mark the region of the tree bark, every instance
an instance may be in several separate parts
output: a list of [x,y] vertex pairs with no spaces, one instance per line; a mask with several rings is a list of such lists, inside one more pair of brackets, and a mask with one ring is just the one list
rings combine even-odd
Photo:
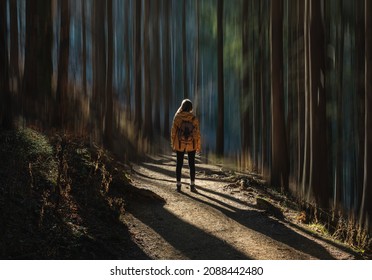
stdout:
[[217,5],[217,44],[218,66],[218,102],[217,121],[216,144],[216,152],[218,156],[223,156],[224,152],[224,74],[223,51],[223,20],[224,0],[218,0]]
[[365,112],[365,128],[364,159],[364,175],[363,190],[361,210],[363,222],[367,228],[372,229],[372,224],[371,220],[372,216],[372,205],[371,201],[372,197],[372,147],[372,97],[372,33],[370,32],[372,29],[372,17],[371,13],[372,5],[371,1],[365,1]]
[[281,0],[271,1],[271,75],[272,79],[271,98],[272,122],[272,155],[271,178],[271,184],[284,190],[288,190],[289,163],[285,125],[283,98],[284,100],[283,71],[283,1]]
[[310,26],[310,58],[311,62],[310,67],[310,83],[311,87],[310,94],[310,119],[311,123],[310,130],[310,186],[315,196],[317,203],[322,207],[328,207],[330,197],[331,189],[328,183],[327,141],[326,124],[326,99],[325,84],[324,29],[323,20],[321,14],[321,0],[312,0],[310,4],[311,11]]
[[11,80],[11,92],[19,92],[20,83],[19,62],[19,50],[18,43],[19,45],[18,33],[19,35],[18,28],[18,20],[17,11],[18,9],[17,0],[9,0],[10,16],[10,31],[11,35],[10,46],[10,67],[9,72]]
[[134,83],[135,105],[135,121],[137,129],[140,129],[142,125],[142,101],[141,78],[141,22],[141,1],[133,1],[134,13],[133,12],[135,24],[134,22],[134,49],[133,47],[134,55]]
[[56,90],[57,104],[57,126],[63,127],[66,121],[68,105],[67,101],[68,81],[69,50],[70,42],[70,20],[69,1],[61,1],[60,12],[61,19],[60,32],[60,45],[59,50],[58,69],[57,92]]
[[149,141],[152,137],[152,103],[150,83],[150,57],[149,34],[149,12],[150,6],[149,8],[150,2],[145,0],[144,5],[145,5],[144,10],[144,29],[143,40],[144,48],[143,46],[144,68],[144,83],[145,89],[144,87],[145,93],[145,109],[144,116],[145,114],[144,125],[144,135]]
[[86,25],[85,0],[82,0],[81,4],[82,14],[82,69],[83,81],[82,79],[83,87],[83,94],[86,95],[87,95],[87,70],[86,66],[87,62],[87,56],[86,37]]
[[183,0],[182,19],[182,39],[183,49],[182,47],[183,54],[182,52],[183,60],[183,76],[184,94],[184,98],[188,98],[189,96],[188,89],[188,85],[187,66],[187,50],[186,21],[186,0]]
[[170,107],[169,109],[171,98],[171,69],[170,58],[171,54],[170,49],[170,38],[169,34],[170,30],[169,31],[170,25],[170,0],[163,0],[164,17],[163,32],[164,36],[163,37],[164,42],[163,65],[164,72],[163,75],[163,84],[164,92],[163,96],[164,112],[164,123],[163,127],[164,131],[164,136],[167,140],[170,135],[170,123],[169,125]]
[[153,91],[154,101],[154,118],[153,122],[155,131],[156,134],[160,134],[161,127],[160,122],[160,104],[161,96],[160,92],[161,82],[161,76],[160,57],[161,57],[159,40],[160,36],[159,30],[160,6],[159,0],[155,0],[150,2],[153,3],[152,29],[153,39],[151,46],[153,46],[153,55],[151,59],[152,62],[151,65],[153,80],[152,78],[153,83],[152,87]]
[[51,85],[53,68],[52,61],[52,45],[53,35],[51,9],[51,1],[35,0],[34,1],[28,0],[26,2],[26,32],[25,55],[25,60],[23,82],[23,94],[27,99],[26,112],[28,111],[34,118],[39,117],[45,118],[48,112],[47,104],[46,102],[51,95],[52,89]]
[[12,127],[13,122],[12,118],[11,99],[9,85],[9,66],[8,59],[7,28],[6,5],[6,1],[0,1],[0,63],[0,97],[3,101],[0,106],[0,127],[7,129],[13,128]]
[[105,17],[106,5],[104,1],[94,1],[93,5],[93,9],[92,26],[94,31],[93,34],[93,83],[92,106],[94,117],[95,124],[98,134],[102,137],[103,129],[104,113],[106,98],[106,47],[105,24]]
[[112,142],[113,132],[113,73],[114,59],[113,54],[114,50],[113,41],[113,7],[112,0],[107,0],[107,34],[108,32],[107,39],[107,69],[106,92],[106,99],[105,118],[104,135],[104,144],[108,149],[112,149],[113,140]]

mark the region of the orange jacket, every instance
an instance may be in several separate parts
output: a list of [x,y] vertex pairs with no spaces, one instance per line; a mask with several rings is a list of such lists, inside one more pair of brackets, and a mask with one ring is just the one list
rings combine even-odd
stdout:
[[[171,146],[173,150],[178,151],[190,152],[191,151],[200,151],[201,147],[200,140],[200,133],[199,122],[198,120],[192,113],[188,112],[177,112],[174,118],[171,131]],[[193,143],[188,144],[188,145],[180,141],[179,137],[177,132],[181,125],[183,121],[188,121],[192,123],[194,127],[193,134]]]

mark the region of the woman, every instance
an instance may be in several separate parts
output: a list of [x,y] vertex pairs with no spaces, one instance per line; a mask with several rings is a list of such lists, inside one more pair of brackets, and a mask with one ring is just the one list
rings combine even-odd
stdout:
[[181,190],[181,174],[185,152],[188,154],[188,160],[190,172],[190,189],[192,192],[196,192],[195,183],[195,154],[200,151],[200,135],[199,122],[195,115],[192,112],[192,102],[188,99],[184,99],[174,117],[173,123],[171,131],[171,145],[173,150],[176,151],[177,156],[176,175],[176,183],[177,191],[180,192]]

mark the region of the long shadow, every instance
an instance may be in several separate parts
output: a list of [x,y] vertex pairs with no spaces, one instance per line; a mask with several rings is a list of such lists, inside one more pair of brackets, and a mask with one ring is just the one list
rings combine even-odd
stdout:
[[[330,260],[334,258],[324,247],[304,236],[296,232],[289,228],[284,224],[275,219],[272,218],[264,213],[258,213],[253,210],[243,210],[230,206],[230,210],[232,207],[236,211],[229,211],[225,208],[206,201],[194,196],[184,193],[186,196],[199,202],[210,206],[220,211],[230,218],[236,221],[246,227],[261,233],[273,239],[289,246],[299,251],[320,259]],[[202,196],[214,201],[219,201],[204,194]],[[221,205],[225,206],[225,204],[220,202]],[[336,245],[332,243],[332,245]]]
[[[246,227],[261,233],[277,241],[290,246],[299,251],[320,259],[334,259],[334,257],[323,247],[317,243],[289,228],[284,224],[275,219],[271,218],[264,213],[258,215],[256,211],[242,210],[200,192],[199,194],[207,199],[221,205],[217,205],[188,194],[184,193],[187,196],[197,201],[208,205],[220,211],[230,218],[236,221]],[[247,203],[233,197],[199,186],[198,189],[212,194],[220,196],[227,200],[233,201],[240,204],[247,205]],[[173,172],[151,164],[146,165],[146,167],[151,170],[167,176],[174,176]],[[334,246],[346,251],[344,247],[340,246],[337,243],[318,237],[322,240]],[[309,234],[309,232],[289,222],[286,222],[295,227],[300,231]],[[221,182],[222,180],[211,178],[201,178],[206,181],[216,181]],[[348,250],[347,252],[354,255],[356,254]],[[161,159],[156,164],[162,164]],[[205,168],[211,172],[213,170]],[[155,179],[150,177],[147,179]],[[251,206],[255,209],[255,205]]]
[[[225,199],[233,201],[244,205],[248,205],[249,207],[254,208],[258,210],[262,210],[255,205],[248,203],[246,203],[236,198],[230,196],[201,186],[198,186],[198,189],[211,194],[219,196]],[[317,236],[317,238],[325,242],[346,252],[352,255],[357,258],[361,258],[354,251],[336,242],[334,242],[321,236]],[[300,231],[310,235],[311,235],[315,234],[309,230],[308,230],[293,223],[287,221],[290,225]],[[211,200],[219,202],[221,204],[221,203],[222,202],[217,199],[204,195],[201,193],[199,193],[203,196],[207,197]],[[223,205],[225,205],[225,203],[222,204]]]
[[123,182],[113,180],[109,193],[102,195],[101,179],[101,174],[91,175],[93,177],[87,176],[81,176],[87,168],[86,164],[79,155],[74,155],[70,163],[70,174],[72,179],[73,177],[71,194],[77,205],[77,213],[81,218],[80,224],[86,229],[86,233],[79,237],[77,241],[75,250],[69,253],[68,259],[150,259],[137,244],[132,241],[127,226],[120,221],[120,211],[109,205],[108,200],[110,196],[113,199],[122,197],[126,194],[123,191]]
[[[233,260],[240,259],[250,259],[250,257],[244,254],[228,244],[223,240],[219,239],[192,225],[183,221],[165,209],[162,205],[156,204],[140,204],[136,203],[135,205],[128,204],[128,211],[135,217],[150,227],[161,236],[176,249],[189,259],[213,260],[216,259],[229,259]],[[192,209],[185,209],[185,211],[192,211]]]

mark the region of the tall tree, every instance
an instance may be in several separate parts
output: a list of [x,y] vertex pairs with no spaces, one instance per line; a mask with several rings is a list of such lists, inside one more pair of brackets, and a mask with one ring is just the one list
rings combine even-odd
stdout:
[[142,0],[133,2],[134,14],[133,12],[134,18],[134,44],[133,48],[134,64],[133,68],[134,70],[134,84],[135,106],[135,122],[138,129],[142,127],[142,102],[141,79],[141,38],[141,4]]
[[3,101],[0,106],[0,127],[7,128],[12,128],[12,120],[11,113],[12,115],[11,106],[11,99],[9,87],[9,71],[8,67],[9,67],[8,59],[7,28],[6,5],[6,1],[0,1],[0,97]]
[[224,0],[218,0],[217,5],[217,46],[218,66],[217,75],[218,75],[217,79],[218,87],[218,101],[217,122],[216,143],[216,153],[221,157],[224,153],[224,79],[223,46],[223,20]]
[[83,81],[82,79],[83,87],[83,92],[86,96],[87,92],[87,54],[86,35],[86,13],[85,9],[86,5],[85,4],[85,0],[82,0],[81,2],[82,16],[82,75]]
[[18,43],[19,45],[18,33],[19,35],[18,28],[19,28],[18,21],[18,7],[17,0],[9,0],[10,20],[10,31],[11,35],[10,46],[10,68],[11,88],[12,92],[18,92],[20,84],[19,65],[19,50]]
[[67,108],[68,75],[69,56],[70,42],[70,18],[69,1],[60,1],[60,16],[61,20],[60,29],[60,45],[59,49],[58,70],[57,90],[56,93],[58,110],[57,124],[61,126],[65,125]]
[[114,51],[113,28],[113,7],[112,0],[107,0],[107,5],[106,9],[107,13],[107,66],[106,94],[105,120],[104,133],[104,143],[107,148],[112,148],[113,120],[113,77],[114,59],[113,55]]
[[[363,189],[364,165],[364,152],[365,128],[364,124],[365,118],[365,111],[364,113],[365,105],[365,37],[365,6],[364,1],[355,1],[356,9],[355,22],[355,49],[359,50],[356,54],[356,69],[355,73],[356,77],[357,108],[358,124],[358,135],[359,143],[357,167],[358,172],[356,188],[356,196],[357,196],[355,204],[357,208],[361,205]],[[360,210],[356,208],[356,212]]]
[[372,167],[372,32],[371,34],[372,26],[372,12],[371,14],[372,4],[370,1],[366,0],[365,3],[365,112],[365,131],[364,154],[364,173],[363,192],[361,208],[362,217],[366,223],[370,231],[372,228],[372,206],[371,202],[372,196],[372,175],[371,171]]
[[183,0],[182,19],[182,41],[183,47],[182,47],[183,67],[183,78],[184,94],[184,98],[188,98],[189,95],[188,90],[188,85],[187,66],[187,43],[186,24],[186,8],[187,8],[186,4],[186,0]]
[[163,37],[164,52],[163,53],[163,87],[164,95],[163,93],[164,115],[164,123],[163,127],[164,133],[164,137],[169,138],[170,130],[169,119],[170,114],[170,110],[169,105],[170,107],[171,91],[171,63],[170,38],[169,33],[170,35],[170,0],[163,0],[164,17],[163,32],[164,36]]
[[272,79],[271,88],[271,99],[272,121],[272,155],[271,178],[271,184],[277,187],[281,187],[282,190],[287,190],[288,188],[289,164],[284,115],[284,106],[283,102],[284,98],[283,73],[283,1],[281,0],[271,1],[271,75]]
[[153,83],[151,87],[153,91],[154,100],[153,105],[154,103],[154,118],[153,122],[155,131],[160,131],[160,103],[161,97],[160,93],[161,81],[161,69],[160,60],[161,56],[160,49],[160,34],[159,29],[160,9],[160,5],[159,0],[150,1],[153,5],[152,12],[152,42],[151,46],[153,51],[151,57],[151,63],[152,69],[151,74]]
[[129,44],[130,24],[131,20],[130,15],[130,0],[125,0],[124,5],[124,18],[126,19],[124,23],[124,37],[125,47],[124,51],[125,69],[125,89],[126,113],[129,118],[131,118],[131,100],[130,79],[130,49]]
[[47,109],[46,102],[51,95],[52,89],[52,74],[53,70],[52,57],[53,31],[52,24],[51,1],[35,0],[26,0],[26,31],[25,54],[25,58],[23,82],[23,96],[27,98],[30,102],[27,102],[26,109],[35,117],[41,113],[45,115]]
[[248,104],[249,92],[249,83],[250,77],[248,64],[249,62],[249,24],[248,7],[249,1],[243,1],[242,14],[242,55],[243,63],[242,84],[241,117],[241,122],[242,144],[243,160],[246,161],[251,155],[251,148],[249,118],[250,117],[249,112]]
[[144,76],[143,74],[144,79],[145,101],[145,110],[144,115],[145,113],[144,126],[144,136],[149,139],[153,138],[152,137],[152,100],[151,95],[150,78],[151,80],[150,73],[150,57],[149,34],[149,24],[150,26],[149,18],[150,2],[145,0],[144,5],[144,24],[143,44],[144,72]]
[[92,19],[93,37],[93,52],[92,56],[93,64],[93,81],[92,106],[94,117],[93,122],[94,120],[96,128],[98,131],[99,135],[102,135],[103,129],[104,112],[106,99],[106,42],[105,23],[106,3],[103,1],[93,1],[93,15]]
[[327,141],[326,124],[326,105],[325,78],[324,26],[321,9],[321,0],[311,0],[310,5],[310,66],[310,127],[310,186],[320,207],[327,207],[329,203],[331,189],[328,183]]

